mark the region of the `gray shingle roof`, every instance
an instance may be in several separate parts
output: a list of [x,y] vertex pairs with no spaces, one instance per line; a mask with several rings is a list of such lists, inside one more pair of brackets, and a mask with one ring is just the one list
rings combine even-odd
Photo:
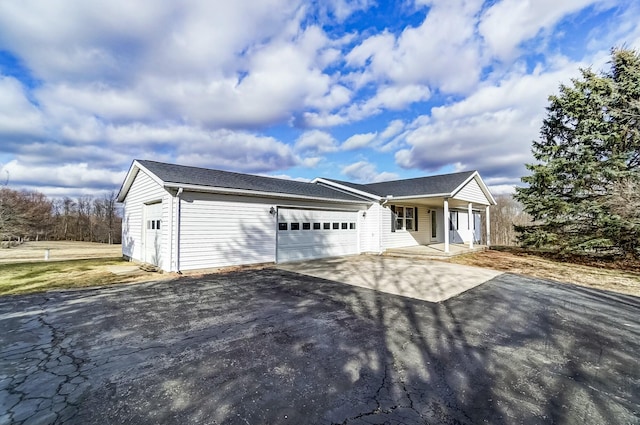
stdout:
[[383,182],[366,184],[358,184],[332,179],[325,179],[351,188],[383,197],[391,194],[395,197],[446,194],[450,194],[472,175],[475,171],[455,173],[416,178]]
[[145,160],[136,161],[166,183],[170,183],[247,190],[261,192],[278,193],[335,200],[357,201],[362,199],[318,184],[268,177],[210,169],[170,164]]

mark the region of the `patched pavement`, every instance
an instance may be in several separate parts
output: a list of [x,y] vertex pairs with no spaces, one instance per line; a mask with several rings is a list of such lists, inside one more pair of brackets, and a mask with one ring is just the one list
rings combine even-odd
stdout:
[[409,258],[374,255],[354,255],[348,256],[278,264],[278,268],[302,274],[393,294],[433,302],[441,302],[469,290],[502,274],[498,271],[426,259]]
[[640,423],[640,299],[631,297],[504,274],[444,302],[432,303],[310,277],[272,268],[154,283],[0,298],[0,424],[186,424],[369,424],[373,423],[476,424],[633,424]]

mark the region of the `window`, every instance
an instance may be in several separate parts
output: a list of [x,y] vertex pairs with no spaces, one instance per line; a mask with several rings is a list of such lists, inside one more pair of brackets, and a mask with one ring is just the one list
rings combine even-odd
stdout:
[[338,230],[340,225],[340,223],[333,223],[333,226],[332,226],[334,230]]
[[404,230],[417,231],[418,229],[417,217],[418,207],[408,207],[391,205],[392,217],[392,232],[395,232],[397,230]]
[[355,222],[351,222],[350,224],[349,222],[349,229],[352,230],[356,229],[356,224]]
[[300,224],[298,223],[291,223],[291,230],[300,230]]
[[341,228],[344,230],[348,229],[348,223],[344,222],[344,224],[343,222]]
[[288,223],[279,223],[279,229],[280,231],[284,231],[288,230]]
[[160,230],[160,225],[161,221],[160,220],[156,220],[156,230]]
[[414,230],[414,209],[412,208],[405,208],[405,226],[406,230]]
[[303,223],[302,228],[304,230],[310,230],[311,228],[311,224],[309,223]]
[[313,229],[315,230],[319,230],[321,228],[321,224],[319,223],[313,223]]
[[326,230],[330,230],[331,226],[331,223],[323,223],[323,229]]
[[436,212],[437,211],[433,210],[431,212],[431,237],[435,239],[436,237],[437,239],[437,219]]
[[396,206],[396,229],[403,230],[404,228],[404,209],[405,208]]

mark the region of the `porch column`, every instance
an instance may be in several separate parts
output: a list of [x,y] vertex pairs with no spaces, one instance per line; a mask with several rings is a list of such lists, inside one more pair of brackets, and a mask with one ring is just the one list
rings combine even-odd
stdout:
[[473,240],[475,236],[475,233],[473,228],[474,224],[472,207],[472,203],[468,203],[468,227],[471,237],[470,236],[469,248],[473,250]]
[[444,200],[444,251],[445,253],[449,253],[449,240],[450,222],[449,215],[448,200],[446,197]]
[[486,206],[486,212],[485,216],[486,222],[486,245],[490,247],[490,206]]

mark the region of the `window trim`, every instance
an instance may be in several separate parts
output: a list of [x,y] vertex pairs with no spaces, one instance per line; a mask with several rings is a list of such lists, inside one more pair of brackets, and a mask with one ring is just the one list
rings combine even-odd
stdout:
[[[391,232],[400,231],[405,231],[418,232],[418,206],[402,205],[398,205],[394,204],[390,206],[392,220],[391,227]],[[407,223],[409,219],[412,225],[409,229],[406,227]],[[402,209],[402,217],[398,213],[399,209]]]

